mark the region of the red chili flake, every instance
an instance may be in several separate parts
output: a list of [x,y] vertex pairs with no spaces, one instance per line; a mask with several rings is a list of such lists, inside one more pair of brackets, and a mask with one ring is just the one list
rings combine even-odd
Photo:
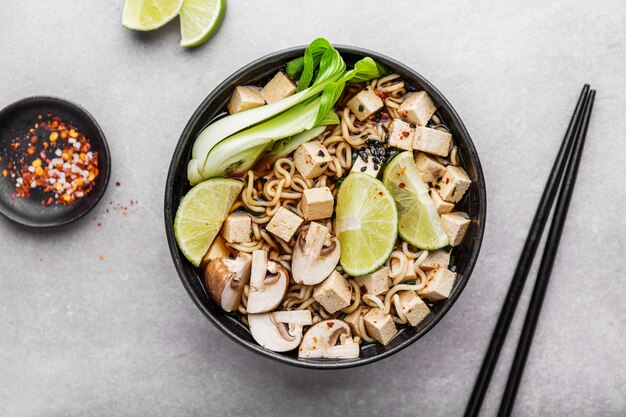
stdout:
[[330,321],[327,321],[327,325],[330,329],[331,328],[334,326],[334,322]]
[[[45,119],[41,114],[35,117],[41,122],[35,122],[28,128],[18,134],[13,140],[10,147],[14,152],[8,152],[6,156],[8,173],[15,179],[15,196],[23,198],[30,198],[32,188],[40,188],[44,192],[55,196],[40,199],[41,204],[46,206],[54,203],[62,205],[71,204],[87,195],[93,188],[98,175],[97,152],[80,154],[77,149],[89,149],[90,145],[87,137],[71,124],[67,124],[59,117],[48,113]],[[65,134],[68,130],[73,133],[70,138]]]
[[408,131],[403,131],[402,134],[404,137],[408,137],[410,134],[410,132]]
[[400,184],[399,182],[399,187],[402,189],[404,189],[406,185],[405,184],[401,182]]
[[118,187],[121,185],[119,181],[116,181],[115,185]]

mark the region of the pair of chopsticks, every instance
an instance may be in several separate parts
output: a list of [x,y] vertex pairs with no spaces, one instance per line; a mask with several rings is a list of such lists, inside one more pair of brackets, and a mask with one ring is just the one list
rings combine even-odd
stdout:
[[499,417],[510,416],[528,356],[560,241],[573,191],[583,150],[596,92],[586,84],[583,88],[547,182],[520,257],[503,306],[465,412],[465,417],[473,417],[478,415],[514,315],[556,196],[558,191],[558,198],[529,306],[498,413]]

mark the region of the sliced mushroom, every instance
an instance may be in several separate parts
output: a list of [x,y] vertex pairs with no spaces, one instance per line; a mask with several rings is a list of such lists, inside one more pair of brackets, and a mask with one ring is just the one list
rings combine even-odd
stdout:
[[310,285],[318,284],[328,277],[330,273],[334,270],[339,260],[340,254],[340,248],[338,239],[334,236],[329,234],[328,228],[316,222],[311,222],[309,226],[308,230],[303,231],[298,235],[292,258],[292,274],[295,281],[301,284]]
[[252,256],[252,263],[250,281],[250,286],[247,305],[247,311],[252,314],[269,312],[277,307],[286,295],[289,279],[288,272],[283,266],[276,262],[267,260],[267,251],[259,250],[254,250]]
[[248,322],[253,338],[262,346],[273,351],[282,352],[293,350],[299,345],[302,339],[302,332],[303,326],[312,324],[312,317],[309,310],[300,310],[298,311],[284,311],[260,314],[248,314]]
[[359,357],[360,351],[359,344],[353,341],[349,324],[337,319],[322,321],[313,326],[306,332],[300,345],[298,356],[302,358],[339,358],[343,359]]
[[250,278],[251,264],[251,255],[244,253],[240,253],[236,259],[222,258],[213,259],[207,266],[205,270],[205,281],[209,294],[216,303],[223,309],[228,312],[235,310],[239,305],[244,287]]

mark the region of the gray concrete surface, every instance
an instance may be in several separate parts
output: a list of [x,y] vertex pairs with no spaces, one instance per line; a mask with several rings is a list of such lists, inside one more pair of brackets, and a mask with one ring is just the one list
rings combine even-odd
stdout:
[[[87,218],[61,230],[43,232],[23,229],[0,217],[0,416],[223,416],[418,415],[449,416],[461,414],[475,378],[535,208],[581,85],[588,81],[599,90],[581,170],[553,277],[514,413],[518,416],[622,416],[626,414],[625,282],[623,277],[626,225],[624,218],[626,166],[625,121],[626,5],[621,1],[393,1],[231,2],[223,28],[211,42],[190,52],[179,47],[178,22],[148,35],[133,33],[120,26],[122,1],[3,1],[0,10],[0,107],[31,94],[59,95],[83,104],[98,119],[109,140],[113,158],[112,183],[99,207]],[[183,127],[197,105],[225,77],[251,60],[276,50],[308,42],[317,36],[380,51],[411,65],[437,85],[461,114],[482,157],[489,197],[488,220],[482,253],[474,274],[459,301],[440,324],[416,344],[393,357],[367,367],[337,372],[306,371],[277,364],[242,349],[211,326],[193,305],[176,276],[166,245],[162,211],[163,187],[171,155]],[[514,343],[507,344],[494,384],[502,388]],[[501,389],[493,389],[485,402],[484,415],[495,415]]]

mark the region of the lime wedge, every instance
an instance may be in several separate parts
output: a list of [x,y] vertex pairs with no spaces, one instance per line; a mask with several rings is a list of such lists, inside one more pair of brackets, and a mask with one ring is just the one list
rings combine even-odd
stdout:
[[213,240],[218,233],[233,203],[243,188],[243,182],[232,179],[216,178],[200,183],[191,189],[182,200],[177,211],[174,223],[174,234],[179,247],[185,256],[193,265],[198,266]]
[[341,250],[340,261],[343,268],[348,274],[355,276],[367,274],[376,270],[385,262],[393,250],[397,237],[397,224],[398,218],[395,204],[391,195],[385,186],[378,180],[369,175],[362,173],[352,173],[343,181],[337,194],[336,217],[336,231]]
[[449,244],[448,239],[442,227],[439,215],[428,192],[428,187],[421,178],[414,161],[412,152],[408,151],[400,154],[391,161],[384,172],[383,181],[393,196],[397,205],[399,220],[398,233],[405,241],[420,249],[432,250],[441,248]]
[[182,9],[180,11],[181,33],[181,46],[186,47],[192,47],[197,46],[207,41],[219,28],[223,20],[226,9],[226,0],[184,0]]
[[170,21],[178,15],[183,4],[183,0],[126,0],[124,5],[122,23],[125,27],[133,30],[146,31],[152,30],[161,27]]

